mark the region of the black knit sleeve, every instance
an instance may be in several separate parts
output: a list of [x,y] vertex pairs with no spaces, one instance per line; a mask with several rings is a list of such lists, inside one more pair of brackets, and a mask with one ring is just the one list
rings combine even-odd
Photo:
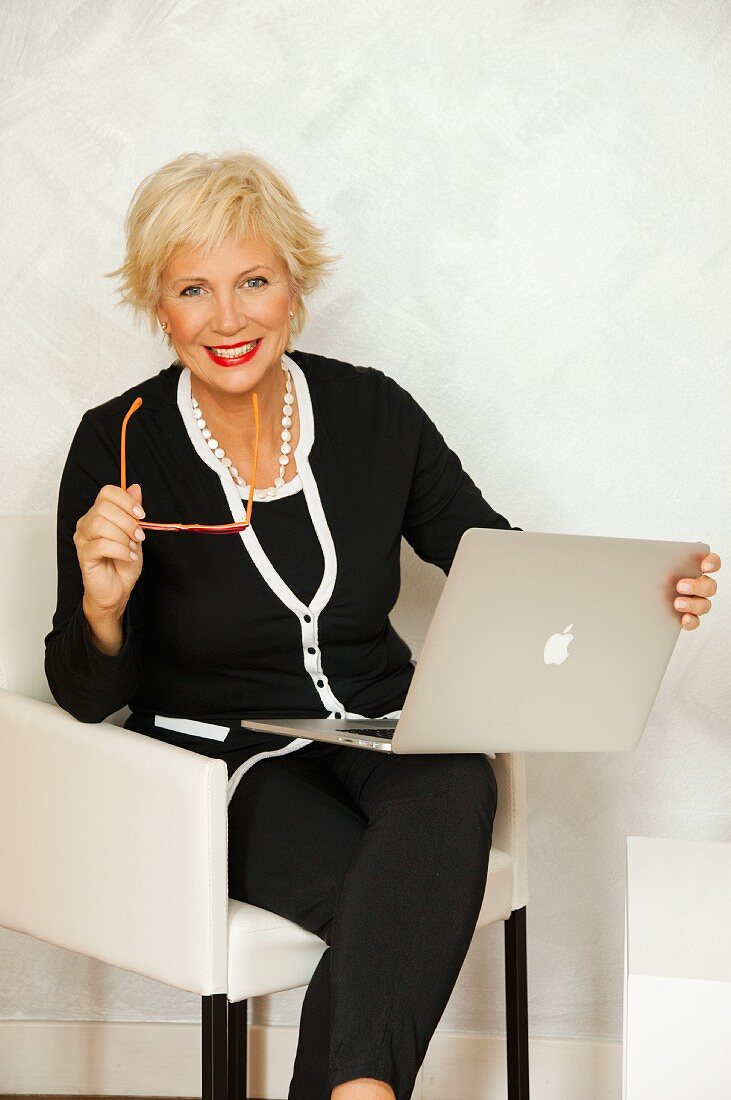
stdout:
[[131,606],[141,580],[136,585],[126,609],[123,621],[124,641],[121,650],[115,655],[105,654],[95,646],[82,606],[83,580],[73,539],[78,519],[90,509],[102,485],[119,483],[118,457],[100,427],[85,413],[75,433],[61,477],[57,508],[57,602],[51,630],[45,637],[45,672],[52,695],[63,709],[82,722],[100,722],[127,704],[137,682],[138,675],[132,640]]
[[402,389],[405,414],[413,425],[411,432],[405,433],[404,439],[415,433],[415,451],[412,481],[402,529],[405,538],[421,558],[439,567],[448,574],[462,534],[470,528],[494,528],[521,531],[521,527],[514,527],[484,499],[478,487],[464,470],[456,453],[450,449],[432,420],[408,393]]

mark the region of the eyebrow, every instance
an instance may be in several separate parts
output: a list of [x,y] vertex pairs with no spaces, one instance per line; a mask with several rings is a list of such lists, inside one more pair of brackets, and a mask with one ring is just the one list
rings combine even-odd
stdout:
[[[204,276],[190,276],[176,279],[171,285],[174,286],[181,282],[209,282]],[[236,277],[237,279],[254,271],[264,269],[262,270],[272,271],[273,269],[264,264],[260,264],[241,272]]]

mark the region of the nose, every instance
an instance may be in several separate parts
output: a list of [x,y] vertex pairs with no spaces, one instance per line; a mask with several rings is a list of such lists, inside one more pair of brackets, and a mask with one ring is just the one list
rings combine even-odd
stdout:
[[243,307],[243,303],[232,294],[224,293],[216,296],[212,321],[213,330],[227,336],[235,334],[245,327],[248,321]]

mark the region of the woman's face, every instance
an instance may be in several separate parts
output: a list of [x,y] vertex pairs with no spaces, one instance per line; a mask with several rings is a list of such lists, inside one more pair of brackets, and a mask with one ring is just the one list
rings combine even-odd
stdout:
[[278,368],[290,336],[290,309],[294,311],[296,299],[289,285],[286,267],[280,256],[263,240],[249,235],[244,241],[227,239],[204,259],[201,250],[180,246],[164,270],[157,314],[160,321],[168,324],[167,331],[180,360],[206,385],[217,391],[233,394],[247,393]]

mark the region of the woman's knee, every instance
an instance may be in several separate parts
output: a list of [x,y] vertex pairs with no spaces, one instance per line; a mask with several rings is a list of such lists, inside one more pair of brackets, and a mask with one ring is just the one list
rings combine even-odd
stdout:
[[489,760],[483,753],[471,753],[469,754],[454,754],[451,758],[453,762],[452,782],[454,794],[462,803],[470,804],[484,811],[492,824],[497,806],[497,781]]
[[466,754],[437,754],[401,756],[403,771],[395,791],[390,792],[396,804],[402,799],[410,804],[414,813],[420,812],[430,821],[443,812],[450,823],[450,829],[462,831],[467,836],[474,832],[474,823],[478,822],[478,832],[485,836],[489,847],[492,826],[497,808],[497,784],[492,767],[484,753]]

